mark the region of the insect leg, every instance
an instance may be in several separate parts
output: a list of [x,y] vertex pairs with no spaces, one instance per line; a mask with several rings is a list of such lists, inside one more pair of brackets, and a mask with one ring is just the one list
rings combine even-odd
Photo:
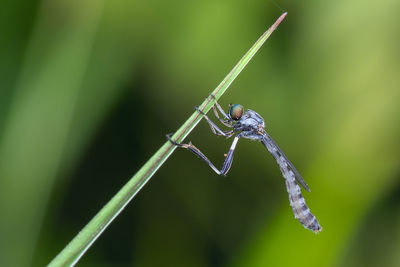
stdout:
[[[224,136],[228,138],[232,136],[234,133],[234,131],[233,130],[229,131],[224,131],[219,128],[213,121],[211,121],[207,115],[197,107],[195,105],[195,108],[198,112],[202,114],[207,121],[213,133],[219,136]],[[232,127],[231,125],[230,127]]]
[[233,125],[231,119],[224,119],[220,118],[220,117],[216,108],[215,105],[212,107],[215,115],[218,120],[223,124],[228,127],[231,127],[232,129]]
[[[227,115],[223,109],[219,104],[216,99],[214,95],[211,94],[210,96],[215,99],[215,103],[212,108],[213,108],[214,113],[217,119],[223,124],[228,127],[233,127],[231,118]],[[221,114],[222,114],[225,119],[220,118],[220,117],[218,113],[217,108]]]
[[222,166],[221,170],[218,170],[212,162],[196,147],[190,142],[187,144],[181,144],[176,142],[171,139],[172,134],[168,134],[166,137],[171,143],[179,147],[189,150],[202,159],[219,175],[221,175],[225,176],[228,172],[231,167],[233,160],[234,151],[240,136],[236,136],[233,141],[229,151],[227,154]]
[[225,176],[231,167],[233,161],[234,151],[236,147],[238,141],[240,137],[240,135],[236,135],[234,139],[230,148],[229,152],[228,152],[222,167],[221,171],[222,175],[224,175]]

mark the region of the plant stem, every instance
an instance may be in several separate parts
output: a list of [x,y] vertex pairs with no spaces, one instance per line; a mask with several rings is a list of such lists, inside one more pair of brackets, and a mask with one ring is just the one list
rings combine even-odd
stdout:
[[[93,243],[131,200],[149,180],[153,175],[163,164],[176,148],[171,142],[167,141],[142,167],[128,182],[97,214],[59,254],[50,262],[49,266],[73,266]],[[287,13],[283,13],[271,27],[263,34],[240,60],[237,64],[206,100],[200,105],[199,109],[206,113],[209,111],[214,104],[224,93],[230,85],[239,74],[285,17]],[[190,117],[176,132],[171,138],[177,142],[182,142],[185,138],[196,126],[203,116],[196,110]]]

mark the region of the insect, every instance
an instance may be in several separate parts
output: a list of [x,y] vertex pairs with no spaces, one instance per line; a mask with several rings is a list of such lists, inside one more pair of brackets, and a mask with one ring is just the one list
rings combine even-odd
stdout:
[[[259,114],[254,111],[249,109],[245,112],[243,106],[239,104],[230,105],[227,115],[219,104],[216,101],[213,110],[216,118],[224,125],[232,129],[228,131],[222,131],[210,118],[195,106],[196,110],[202,114],[208,123],[213,133],[218,136],[222,136],[229,138],[235,135],[234,139],[220,170],[216,168],[212,162],[196,147],[190,142],[186,144],[177,143],[171,139],[171,134],[167,135],[168,140],[176,146],[189,150],[202,159],[219,175],[225,176],[228,172],[232,164],[235,149],[239,139],[244,138],[259,141],[266,147],[269,152],[275,159],[279,166],[285,181],[287,190],[289,197],[289,201],[295,216],[305,228],[309,229],[316,233],[320,232],[322,228],[314,215],[310,211],[301,192],[300,188],[298,184],[302,185],[306,190],[310,192],[309,188],[296,169],[276,143],[265,130],[265,124],[264,120]],[[217,111],[221,113],[224,118],[221,118]]]

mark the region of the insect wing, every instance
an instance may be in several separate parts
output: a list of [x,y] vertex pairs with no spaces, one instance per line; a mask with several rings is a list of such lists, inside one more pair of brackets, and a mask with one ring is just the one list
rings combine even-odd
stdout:
[[306,190],[310,192],[310,190],[308,186],[299,173],[293,165],[288,159],[284,153],[273,139],[265,131],[262,142],[275,159],[276,159],[282,156],[288,166],[293,172],[295,174],[295,178],[298,183],[303,186]]

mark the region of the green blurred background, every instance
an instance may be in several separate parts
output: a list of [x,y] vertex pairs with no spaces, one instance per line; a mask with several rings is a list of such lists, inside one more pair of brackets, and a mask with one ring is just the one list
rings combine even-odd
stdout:
[[[209,167],[187,151],[177,150],[128,206],[80,260],[79,266],[400,266],[400,34],[400,2],[396,0],[372,1],[351,0],[327,1],[282,1],[278,3],[288,11],[288,16],[219,102],[224,106],[237,102],[260,113],[266,120],[268,130],[309,184],[313,193],[303,192],[308,204],[325,230],[316,236],[293,218],[282,176],[274,160],[259,143],[243,140],[238,145],[234,163],[227,178],[218,177]],[[176,130],[225,76],[254,42],[282,14],[271,1],[215,1],[41,0],[1,0],[0,9],[0,266],[44,266],[57,254],[165,141],[165,134]],[[187,140],[192,140],[219,167],[230,144],[228,139],[214,137],[203,120]]]

